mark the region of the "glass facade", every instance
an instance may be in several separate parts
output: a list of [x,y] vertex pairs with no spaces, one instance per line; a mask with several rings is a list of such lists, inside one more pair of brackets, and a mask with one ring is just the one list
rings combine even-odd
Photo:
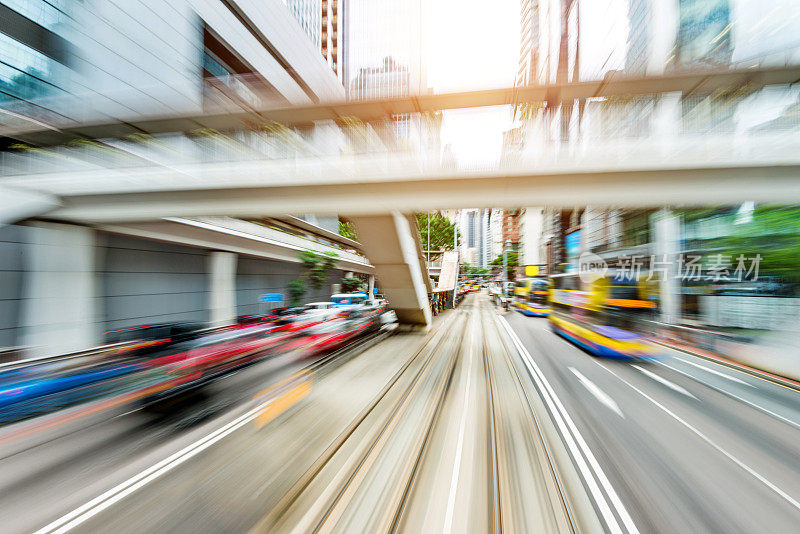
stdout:
[[65,93],[61,88],[68,76],[68,69],[45,55],[5,35],[0,32],[0,99],[6,101],[14,99],[29,100]]
[[0,3],[6,6],[47,29],[59,34],[63,33],[68,25],[69,17],[67,14],[68,1],[64,0],[2,0]]
[[283,0],[296,20],[298,21],[305,32],[318,49],[322,49],[322,0]]
[[[3,27],[3,23],[12,25],[14,21],[2,21],[0,25],[0,100],[6,104],[22,101],[29,101],[66,94],[64,88],[70,79],[69,68],[29,45],[7,35],[19,28]],[[41,0],[2,0],[0,3],[31,21],[34,32],[39,31],[46,37],[52,33],[65,32],[68,27],[69,16],[62,10],[66,7],[66,2],[53,0],[49,2]]]

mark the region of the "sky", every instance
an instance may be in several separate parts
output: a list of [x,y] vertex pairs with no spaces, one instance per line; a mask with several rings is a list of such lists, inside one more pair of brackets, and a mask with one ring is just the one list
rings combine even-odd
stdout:
[[[429,85],[436,93],[475,89],[513,86],[519,58],[520,31],[519,26],[519,0],[431,0],[426,2],[428,11],[426,18],[428,24],[425,51]],[[499,159],[502,146],[502,132],[511,127],[511,113],[507,106],[463,111],[445,111],[441,133],[443,146],[449,144],[460,165],[465,166],[491,164]]]
[[[519,21],[520,0],[422,0],[425,21],[423,55],[427,68],[428,85],[437,93],[475,89],[513,86],[519,59],[520,34]],[[800,11],[797,0],[770,0],[764,3],[753,0],[733,0],[731,4],[734,41],[734,62],[757,56],[768,56],[770,65],[791,62],[788,55],[773,52],[800,46]],[[609,70],[624,68],[628,34],[628,0],[593,0],[581,2],[581,79],[599,79]],[[443,145],[449,144],[460,165],[465,168],[492,164],[498,161],[502,150],[502,133],[513,126],[510,107],[497,107],[459,111],[446,111],[441,132]],[[771,114],[777,116],[790,100],[776,102]],[[764,120],[764,109],[760,109],[749,122]],[[659,0],[674,3],[677,9],[677,0]],[[661,46],[670,46],[670,37]],[[668,23],[677,25],[677,19]]]

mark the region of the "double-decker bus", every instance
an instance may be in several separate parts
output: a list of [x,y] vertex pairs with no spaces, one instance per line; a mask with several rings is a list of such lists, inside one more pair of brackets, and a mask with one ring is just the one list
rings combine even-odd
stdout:
[[514,306],[519,312],[527,316],[540,317],[547,317],[550,312],[550,305],[548,302],[548,292],[550,285],[549,281],[545,278],[534,278],[526,280],[526,292],[517,292]]
[[549,299],[551,310],[549,317],[550,325],[554,332],[592,353],[602,357],[622,359],[649,358],[656,356],[655,346],[639,333],[643,322],[654,318],[658,297],[655,284],[639,279],[618,276],[611,272],[593,277],[591,283],[574,273],[550,276],[551,285]]

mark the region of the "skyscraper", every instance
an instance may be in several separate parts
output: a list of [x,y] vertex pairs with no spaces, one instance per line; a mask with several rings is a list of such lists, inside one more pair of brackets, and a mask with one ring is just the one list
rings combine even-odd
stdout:
[[323,0],[283,0],[294,17],[300,24],[304,31],[319,50],[323,47],[322,36]]
[[492,209],[473,209],[461,210],[456,220],[461,238],[460,255],[461,261],[476,267],[487,268],[494,257],[490,257],[492,252],[491,219]]
[[345,45],[346,24],[347,18],[346,16],[347,0],[322,0],[321,52],[329,66],[336,74],[343,85],[345,84],[343,55],[342,49]]
[[679,24],[675,46],[675,64],[677,68],[696,67],[723,67],[729,65],[732,57],[733,47],[730,0],[679,0]]
[[[391,58],[394,66],[403,66],[407,72],[407,81],[396,85],[380,83],[384,89],[393,91],[400,90],[404,92],[392,92],[384,96],[403,96],[427,93],[427,78],[423,58],[424,39],[423,24],[423,0],[407,0],[400,2],[393,0],[347,0],[346,26],[347,52],[346,56],[347,70],[345,81],[347,88],[354,87],[359,91],[363,90],[363,85],[353,83],[361,74],[363,69],[385,69],[386,58]],[[362,91],[350,96],[354,100],[363,98]]]
[[[146,12],[126,3],[21,0],[0,2],[0,44],[4,61],[0,68],[0,105],[11,113],[3,114],[6,125],[29,117],[47,124],[101,120],[111,117],[124,120],[144,114],[195,113],[219,106],[227,108],[310,103],[343,98],[344,89],[319,55],[320,48],[293,22],[291,13],[281,0],[242,2],[176,0],[151,6]],[[317,30],[321,33],[321,14]]]
[[410,75],[408,67],[399,63],[392,56],[386,56],[379,66],[371,67],[361,67],[351,82],[349,88],[349,97],[353,100],[365,100],[405,96],[409,95],[410,89]]

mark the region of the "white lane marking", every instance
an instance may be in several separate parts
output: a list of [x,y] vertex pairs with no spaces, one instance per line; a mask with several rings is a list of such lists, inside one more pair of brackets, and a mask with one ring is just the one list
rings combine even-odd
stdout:
[[[704,385],[711,388],[750,406],[755,409],[774,417],[800,430],[800,424],[783,416],[761,406],[741,397],[726,390],[707,384]],[[656,361],[655,363],[668,368],[685,376],[693,380],[698,381],[696,377],[660,361]],[[700,383],[704,383],[701,380]]]
[[657,401],[636,387],[631,384],[611,370],[598,362],[594,362],[602,368],[613,375],[654,404],[688,429],[713,448],[725,456],[744,470],[783,498],[790,504],[798,510],[800,510],[800,503],[770,481],[733,455],[728,452],[689,423]]
[[654,373],[649,370],[644,368],[637,364],[633,364],[633,368],[634,367],[647,376],[678,392],[682,394],[696,399],[696,397],[689,392],[684,388]]
[[616,511],[629,533],[635,534],[639,532],[616,492],[566,410],[539,368],[517,335],[510,326],[505,318],[500,316],[500,323],[505,329],[520,355],[543,400],[548,406],[555,422],[582,476],[610,531],[616,533],[622,533],[622,529],[597,483],[602,485]]
[[708,372],[738,383],[752,387],[756,387],[740,379],[726,374],[691,361],[683,358],[675,358],[678,360]]
[[127,496],[198,454],[257,417],[275,399],[270,399],[218,429],[114,487],[33,533],[36,534],[59,534],[67,532],[83,523]]
[[585,388],[598,400],[603,404],[623,418],[625,417],[616,402],[608,395],[599,388],[599,387],[573,367],[568,367],[570,371],[574,374]]
[[467,374],[466,389],[459,428],[459,435],[456,452],[456,461],[452,474],[445,519],[444,534],[451,534],[455,505],[458,486],[458,482],[461,466],[467,414],[469,404],[470,390],[472,372],[471,368],[473,356],[474,329],[470,329],[470,345],[468,359],[468,363],[466,369]]

